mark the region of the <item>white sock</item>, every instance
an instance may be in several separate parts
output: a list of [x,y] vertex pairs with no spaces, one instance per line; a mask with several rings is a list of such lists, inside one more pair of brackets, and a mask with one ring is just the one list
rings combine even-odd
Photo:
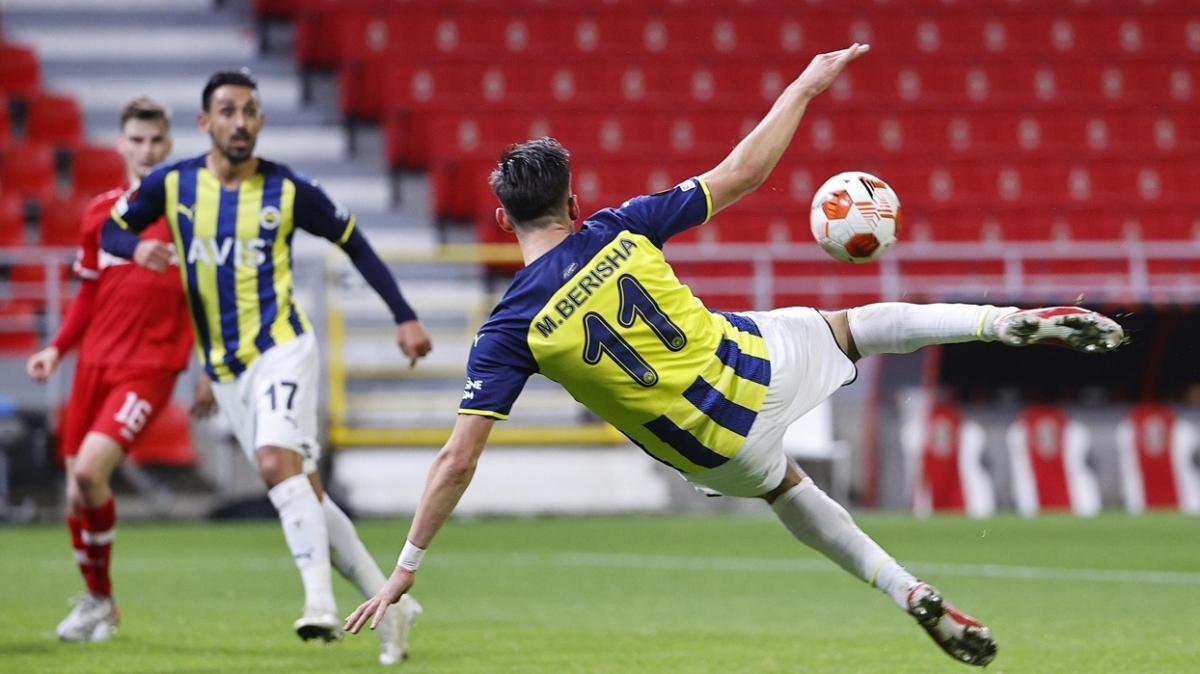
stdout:
[[364,598],[372,598],[385,582],[385,577],[359,537],[353,523],[343,511],[326,495],[322,502],[329,539],[332,563],[339,573],[353,584]]
[[847,511],[815,485],[810,478],[805,477],[800,483],[778,497],[771,505],[781,522],[799,541],[820,552],[850,573],[884,592],[903,610],[907,611],[907,594],[917,580],[856,525]]
[[328,611],[336,614],[336,603],[332,589],[329,549],[329,538],[322,506],[306,476],[301,474],[286,479],[269,490],[268,494],[279,515],[285,538],[301,576],[305,592],[305,606],[307,611]]
[[951,304],[932,304],[924,305],[889,302],[866,305],[850,309],[848,313],[849,327],[859,354],[864,357],[880,353],[908,353],[929,345],[978,341],[994,341],[994,324],[996,318],[1016,309],[1016,307],[997,307],[989,305]]

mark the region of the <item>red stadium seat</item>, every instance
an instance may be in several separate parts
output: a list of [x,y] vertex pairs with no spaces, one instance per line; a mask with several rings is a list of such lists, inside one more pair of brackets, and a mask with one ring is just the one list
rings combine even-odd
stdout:
[[191,426],[188,412],[180,403],[170,402],[151,423],[139,437],[135,446],[130,453],[131,458],[140,465],[156,465],[185,466],[194,465],[196,458],[191,440]]
[[40,86],[40,70],[35,52],[31,48],[21,45],[9,43],[0,43],[0,93],[5,93],[12,96],[31,97],[37,94]]
[[21,246],[25,244],[25,221],[23,201],[19,195],[12,193],[0,192],[0,247],[9,246]]
[[12,127],[9,109],[9,103],[7,97],[0,91],[0,153],[3,153],[5,147],[11,142],[12,132]]
[[39,240],[42,245],[53,246],[79,246],[82,228],[82,216],[90,197],[79,193],[65,197],[54,199],[40,203]]
[[49,93],[42,93],[30,99],[27,107],[25,136],[27,139],[71,147],[77,144],[83,137],[83,128],[82,115],[79,105],[73,97]]
[[18,193],[28,198],[48,198],[53,195],[56,185],[56,178],[53,148],[48,144],[32,142],[9,145],[0,159],[0,183],[6,191]]
[[34,303],[20,300],[0,299],[0,353],[6,353],[15,356],[26,356],[37,348],[39,341],[38,318]]
[[124,163],[120,155],[110,148],[99,146],[82,146],[73,153],[71,163],[71,185],[74,193],[84,195],[95,195],[105,192],[123,184],[126,179]]

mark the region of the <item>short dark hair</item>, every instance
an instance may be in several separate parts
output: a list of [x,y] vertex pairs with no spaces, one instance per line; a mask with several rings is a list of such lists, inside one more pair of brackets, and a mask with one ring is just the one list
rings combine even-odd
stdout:
[[226,85],[244,86],[257,91],[257,82],[246,67],[236,71],[218,71],[209,78],[204,87],[202,94],[202,111],[208,112],[213,92],[220,87]]
[[570,154],[555,138],[543,137],[510,146],[504,150],[496,167],[490,175],[490,186],[510,218],[519,223],[526,223],[551,213],[562,206],[569,195],[570,183]]
[[121,112],[119,129],[123,130],[127,122],[132,119],[162,123],[165,130],[169,131],[170,123],[170,115],[165,106],[146,96],[139,96],[126,103]]

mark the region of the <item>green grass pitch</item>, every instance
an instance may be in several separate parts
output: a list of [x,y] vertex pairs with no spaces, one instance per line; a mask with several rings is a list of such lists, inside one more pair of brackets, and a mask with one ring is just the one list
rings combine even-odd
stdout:
[[[938,651],[919,628],[885,599],[791,539],[773,519],[719,516],[455,521],[449,525],[427,557],[414,592],[427,611],[413,632],[410,659],[400,671],[452,673],[949,672],[970,671]],[[865,529],[957,604],[991,625],[1001,648],[989,672],[1151,673],[1196,672],[1200,618],[1200,519],[1171,515],[1132,517],[1112,514],[1088,521],[1058,516],[1029,521],[1008,517],[985,521],[876,515],[860,517]],[[64,527],[0,528],[0,672],[331,672],[378,669],[374,635],[360,635],[336,644],[301,643],[289,628],[302,603],[300,585],[275,522],[243,524],[121,525],[115,549],[115,586],[124,617],[120,632],[107,644],[60,644],[52,630],[67,609],[65,601],[80,586]],[[407,528],[407,521],[369,521],[358,524],[369,547],[389,569]],[[338,581],[340,607],[345,614],[359,601],[348,584]]]

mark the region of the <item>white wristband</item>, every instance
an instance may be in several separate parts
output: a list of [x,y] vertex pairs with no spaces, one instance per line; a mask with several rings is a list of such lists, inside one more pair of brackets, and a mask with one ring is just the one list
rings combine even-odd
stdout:
[[397,566],[405,569],[414,573],[418,568],[426,551],[426,550],[419,547],[407,540],[397,560]]

